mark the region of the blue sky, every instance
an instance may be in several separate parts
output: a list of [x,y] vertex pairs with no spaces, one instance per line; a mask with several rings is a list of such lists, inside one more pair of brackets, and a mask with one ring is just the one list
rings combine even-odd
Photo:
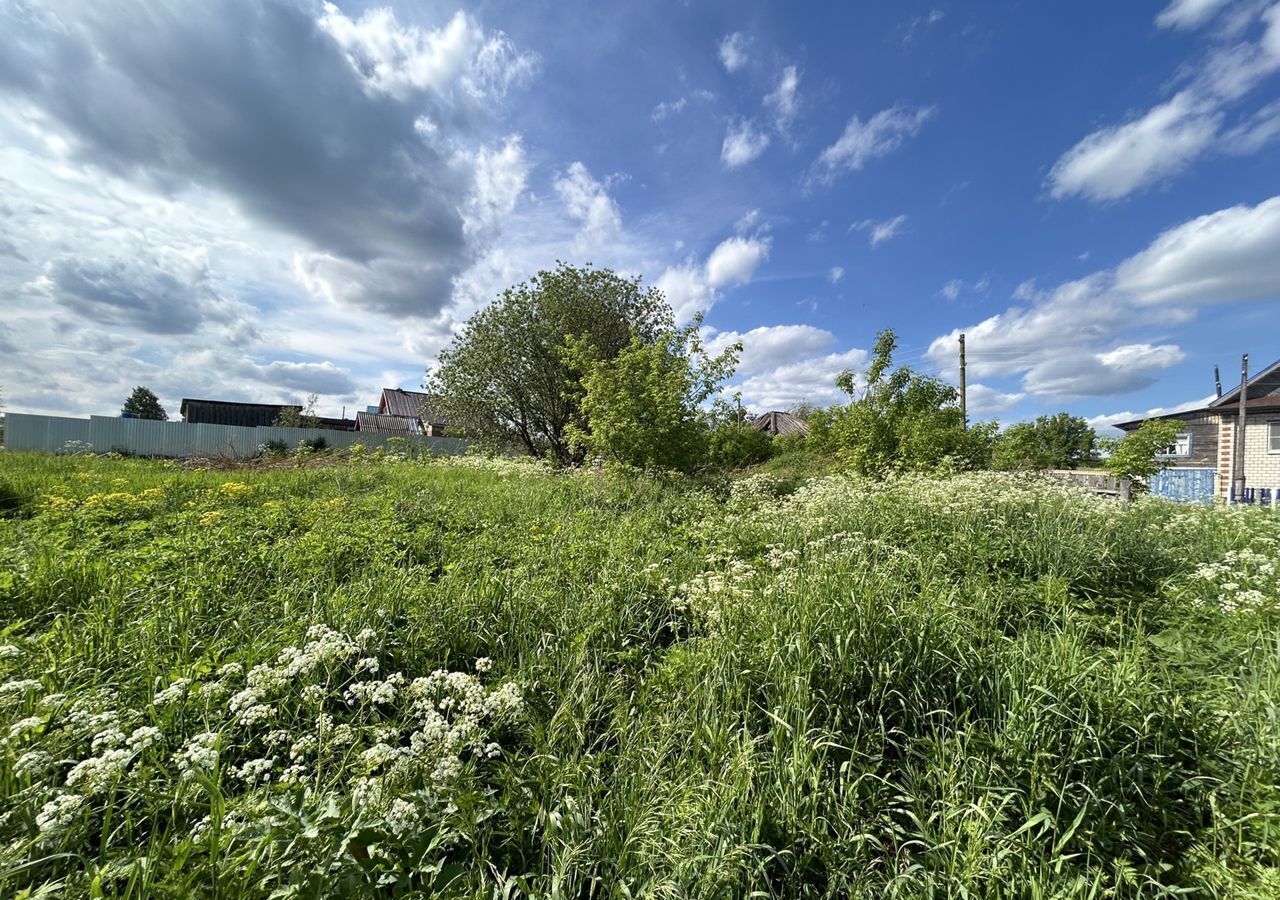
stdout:
[[230,0],[155,8],[129,3],[0,3],[0,380],[8,409],[77,414],[114,412],[135,383],[150,384],[173,409],[183,395],[282,401],[316,391],[326,412],[373,403],[381,385],[413,387],[461,323],[502,288],[560,260],[608,265],[660,285],[682,317],[702,309],[711,346],[741,339],[746,349],[734,386],[755,409],[837,401],[835,374],[861,366],[878,329],[896,329],[903,362],[954,379],[955,334],[967,333],[972,411],[1005,422],[1067,408],[1099,423],[1204,398],[1216,363],[1231,382],[1245,351],[1259,368],[1280,356],[1280,4],[1270,0],[1047,4],[1036,2],[845,4],[683,3],[313,3],[306,0]]

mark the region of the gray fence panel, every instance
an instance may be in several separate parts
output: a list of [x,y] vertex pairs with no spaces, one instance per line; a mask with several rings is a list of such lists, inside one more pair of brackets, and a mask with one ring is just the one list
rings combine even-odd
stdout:
[[6,417],[5,443],[10,449],[55,452],[69,441],[91,442],[89,421],[75,418],[9,413]]
[[175,457],[201,456],[235,458],[249,458],[257,455],[260,446],[272,440],[281,440],[292,450],[302,441],[323,437],[331,449],[347,449],[358,442],[371,451],[403,447],[414,452],[455,455],[464,453],[468,443],[463,439],[417,436],[398,438],[393,435],[369,432],[351,432],[317,429],[236,426],[157,421],[99,416],[83,419],[11,413],[6,417],[5,445],[12,450],[59,452],[68,441],[79,441],[91,445],[94,452],[103,453],[114,451],[142,456]]
[[1215,470],[1208,468],[1170,468],[1158,472],[1149,479],[1150,490],[1153,495],[1163,497],[1177,502],[1207,505],[1212,504],[1215,491]]

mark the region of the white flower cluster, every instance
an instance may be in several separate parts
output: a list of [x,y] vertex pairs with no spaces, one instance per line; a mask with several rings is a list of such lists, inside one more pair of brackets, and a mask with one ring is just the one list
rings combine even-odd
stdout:
[[1193,572],[1187,588],[1194,594],[1193,600],[1198,606],[1211,602],[1227,613],[1255,613],[1265,608],[1280,606],[1280,559],[1270,541],[1264,539],[1258,542],[1268,549],[1266,553],[1249,547],[1229,551],[1218,561],[1201,565]]
[[678,588],[672,602],[673,610],[687,615],[704,626],[710,633],[718,633],[728,612],[749,602],[757,574],[756,568],[744,561],[719,553],[711,553],[707,561],[708,568]]
[[730,504],[737,506],[754,506],[776,500],[780,496],[782,489],[782,483],[777,477],[767,473],[758,473],[732,482],[730,486]]
[[61,793],[45,803],[36,817],[36,824],[41,832],[51,832],[65,828],[73,822],[87,802],[84,797],[73,793]]
[[[496,732],[522,715],[523,697],[516,684],[489,688],[480,679],[493,665],[486,657],[475,661],[476,674],[440,670],[416,679],[398,671],[383,674],[384,666],[368,649],[379,635],[367,629],[354,640],[324,625],[310,627],[301,646],[284,648],[272,661],[246,669],[237,663],[226,664],[206,680],[180,676],[155,693],[150,708],[122,712],[113,694],[91,693],[72,703],[56,694],[37,701],[38,713],[10,718],[3,733],[14,747],[13,775],[30,780],[31,800],[42,832],[69,827],[110,792],[129,783],[157,791],[200,776],[223,780],[223,792],[243,791],[247,798],[283,785],[328,790],[345,783],[359,809],[367,807],[400,834],[418,826],[432,804],[443,802],[468,767],[503,755]],[[42,689],[40,681],[13,681],[6,695],[29,699]],[[195,733],[175,730],[195,712],[208,730]]]

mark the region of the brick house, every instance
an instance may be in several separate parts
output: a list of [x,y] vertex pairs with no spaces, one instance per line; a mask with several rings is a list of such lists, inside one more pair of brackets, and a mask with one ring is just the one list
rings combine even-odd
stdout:
[[[1183,429],[1176,441],[1160,455],[1172,464],[1152,485],[1153,492],[1188,500],[1227,499],[1231,497],[1232,464],[1239,413],[1240,388],[1236,387],[1203,407],[1152,417],[1178,421]],[[1251,377],[1247,385],[1244,468],[1246,492],[1261,491],[1269,497],[1280,491],[1280,360]],[[1115,424],[1117,428],[1129,432],[1137,429],[1146,418]]]

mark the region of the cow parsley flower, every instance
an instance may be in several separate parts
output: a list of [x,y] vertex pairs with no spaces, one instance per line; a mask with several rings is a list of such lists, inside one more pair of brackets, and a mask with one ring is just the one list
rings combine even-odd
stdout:
[[36,817],[36,824],[41,832],[49,832],[62,829],[70,825],[75,819],[86,802],[83,796],[72,793],[63,793],[46,802]]
[[153,705],[158,708],[162,708],[170,704],[181,700],[192,683],[191,678],[177,678],[167,687],[155,695]]
[[100,793],[116,783],[125,773],[133,758],[133,752],[123,749],[108,749],[99,756],[88,758],[75,765],[68,774],[66,781],[67,786],[92,794]]
[[7,659],[14,659],[21,655],[21,651],[17,646],[10,644],[0,645],[0,660]]
[[43,684],[37,680],[30,679],[14,680],[0,684],[0,699],[12,699],[25,697],[28,693],[41,693],[44,689]]
[[164,740],[163,734],[159,729],[152,726],[143,726],[134,730],[127,740],[128,747],[135,752],[142,752]]
[[13,773],[19,776],[28,776],[34,778],[48,771],[55,760],[50,753],[40,750],[31,750],[22,754],[15,762],[13,766]]
[[275,763],[275,757],[249,760],[238,768],[235,773],[240,779],[250,785],[269,782]]
[[178,766],[183,777],[188,777],[195,774],[212,770],[217,762],[217,748],[218,734],[207,732],[195,736],[188,740],[180,751],[174,755],[173,760]]
[[104,748],[117,748],[126,742],[126,736],[118,727],[110,727],[94,735],[92,739],[91,747],[94,752]]
[[11,725],[9,733],[11,737],[17,737],[28,731],[36,729],[44,725],[46,720],[42,717],[38,716],[31,716],[19,720]]
[[397,797],[388,805],[385,815],[385,821],[390,831],[397,835],[404,835],[416,828],[419,823],[420,818],[417,807],[411,802]]

